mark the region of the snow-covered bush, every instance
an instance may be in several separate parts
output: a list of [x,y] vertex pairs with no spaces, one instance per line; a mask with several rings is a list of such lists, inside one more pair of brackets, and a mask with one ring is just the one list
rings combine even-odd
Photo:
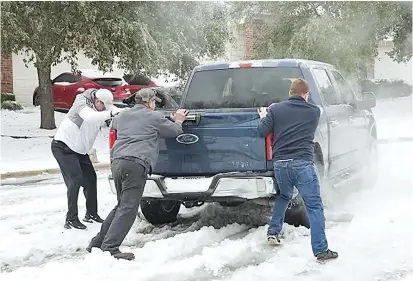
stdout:
[[374,92],[377,98],[391,98],[407,96],[412,95],[412,85],[407,83],[402,80],[393,80],[381,79],[376,81],[364,80],[361,83],[361,87],[363,92]]
[[11,93],[1,93],[1,102],[8,101],[15,101],[16,99],[15,100],[15,95]]
[[2,109],[13,110],[13,111],[18,110],[22,110],[23,108],[18,102],[10,100],[6,100],[1,103],[1,107]]

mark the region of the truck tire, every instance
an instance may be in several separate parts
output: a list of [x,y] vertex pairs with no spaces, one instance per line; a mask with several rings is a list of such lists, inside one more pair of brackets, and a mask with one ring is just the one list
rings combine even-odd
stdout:
[[143,214],[146,220],[153,225],[158,225],[175,222],[177,219],[177,215],[180,209],[181,203],[180,201],[168,200],[143,200],[140,206]]
[[310,227],[309,219],[305,208],[304,202],[301,196],[302,195],[297,195],[291,202],[286,212],[285,217],[285,222],[296,227],[303,226],[307,228],[311,228]]

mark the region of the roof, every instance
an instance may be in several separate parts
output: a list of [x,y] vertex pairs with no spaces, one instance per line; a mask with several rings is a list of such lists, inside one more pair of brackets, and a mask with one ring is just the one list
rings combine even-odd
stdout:
[[300,65],[311,66],[318,65],[327,66],[331,66],[330,64],[322,62],[310,60],[298,59],[268,59],[266,60],[252,60],[230,61],[226,61],[208,63],[200,65],[195,67],[195,71],[216,70],[233,68],[233,67],[237,68],[240,63],[251,63],[256,67],[299,67]]

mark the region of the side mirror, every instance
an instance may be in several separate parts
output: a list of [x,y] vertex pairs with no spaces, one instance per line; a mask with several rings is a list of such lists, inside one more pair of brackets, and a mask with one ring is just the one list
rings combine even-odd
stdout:
[[376,98],[374,93],[372,92],[366,92],[362,93],[362,99],[359,103],[358,101],[358,106],[360,109],[364,109],[368,110],[375,107],[376,105]]

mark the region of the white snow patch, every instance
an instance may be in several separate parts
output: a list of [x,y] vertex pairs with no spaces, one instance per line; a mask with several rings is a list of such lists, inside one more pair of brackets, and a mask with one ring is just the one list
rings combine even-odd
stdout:
[[377,105],[373,110],[378,125],[377,128],[378,139],[390,139],[408,137],[413,138],[413,109],[412,96],[408,96],[410,97],[405,97],[393,99],[378,100]]

